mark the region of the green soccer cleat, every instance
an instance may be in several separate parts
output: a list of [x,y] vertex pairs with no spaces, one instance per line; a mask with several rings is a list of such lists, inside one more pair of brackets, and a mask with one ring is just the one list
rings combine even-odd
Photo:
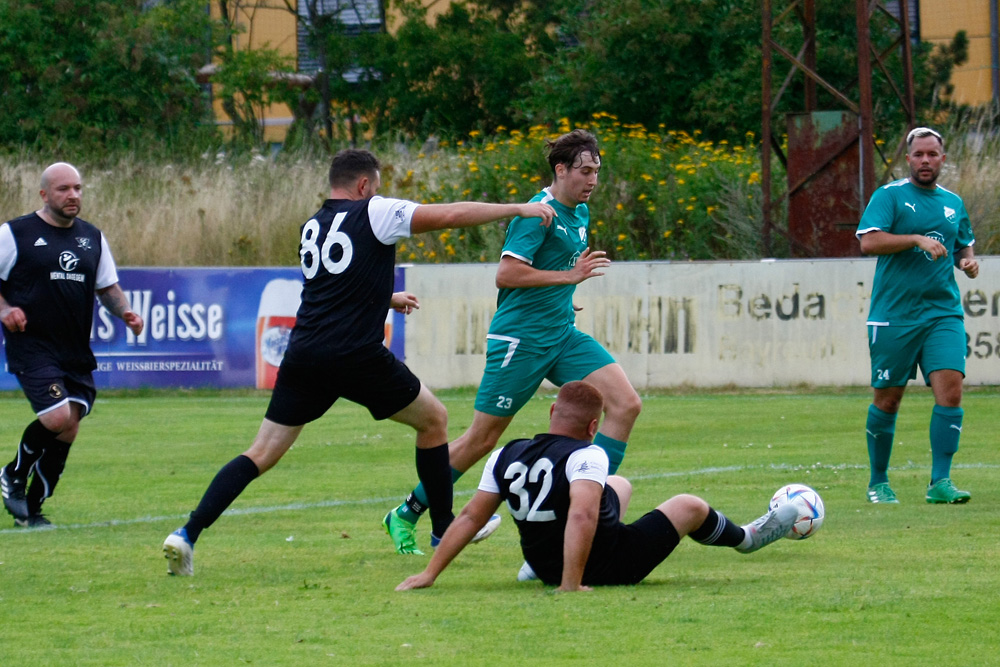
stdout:
[[898,504],[899,502],[896,495],[887,482],[876,484],[867,488],[867,498],[868,502],[873,503]]
[[382,522],[382,526],[392,539],[397,553],[407,555],[425,555],[416,545],[415,533],[416,525],[407,521],[399,516],[396,509],[392,509],[385,517]]
[[928,486],[925,498],[927,503],[934,504],[962,504],[968,502],[971,498],[971,494],[967,491],[957,489],[950,478],[943,478]]

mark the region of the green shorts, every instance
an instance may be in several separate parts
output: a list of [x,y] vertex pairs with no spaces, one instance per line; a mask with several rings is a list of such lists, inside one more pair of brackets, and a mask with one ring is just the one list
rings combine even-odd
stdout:
[[909,380],[916,378],[916,372],[919,365],[926,384],[930,385],[929,376],[934,371],[946,369],[959,371],[965,376],[966,352],[966,338],[963,319],[957,316],[937,318],[928,322],[914,325],[894,326],[868,322],[868,333],[871,362],[871,386],[877,388],[905,385]]
[[565,339],[556,345],[542,350],[527,350],[520,346],[517,338],[488,334],[486,365],[475,403],[475,409],[494,416],[511,417],[535,394],[543,379],[547,379],[558,386],[571,381],[581,380],[592,372],[615,362],[612,356],[592,337],[574,328]]

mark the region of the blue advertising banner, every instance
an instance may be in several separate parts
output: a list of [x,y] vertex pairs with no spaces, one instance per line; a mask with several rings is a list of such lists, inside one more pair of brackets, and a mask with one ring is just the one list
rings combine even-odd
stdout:
[[[299,267],[281,268],[195,268],[119,269],[119,281],[132,307],[144,318],[145,328],[139,336],[133,335],[121,321],[113,317],[96,300],[91,345],[99,365],[93,376],[98,388],[182,387],[246,387],[271,388],[294,322],[303,278]],[[390,310],[386,322],[386,343],[398,358],[404,359],[404,316]],[[0,377],[0,390],[19,389],[16,378],[7,372],[6,357],[0,352],[4,373]],[[394,291],[406,289],[404,268],[396,267]]]

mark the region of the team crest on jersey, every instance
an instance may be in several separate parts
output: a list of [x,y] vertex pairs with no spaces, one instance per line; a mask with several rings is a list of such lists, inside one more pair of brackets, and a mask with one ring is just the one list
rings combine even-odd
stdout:
[[57,384],[51,384],[49,388],[48,392],[51,398],[56,399],[61,399],[63,396],[63,390],[61,386]]
[[580,238],[581,243],[582,242],[586,241],[586,230],[584,227],[580,227],[578,230]]
[[92,249],[91,240],[85,237],[77,237],[76,240],[78,244],[78,248],[88,250]]
[[72,272],[78,264],[80,260],[72,251],[63,251],[59,256],[59,265],[62,270],[66,272]]
[[[933,239],[943,244],[944,244],[945,240],[943,235],[936,231],[926,234],[926,237]],[[922,251],[925,257],[929,261],[935,261],[935,258],[929,253],[925,251]],[[919,251],[916,247],[915,249]]]
[[956,217],[956,210],[951,208],[947,206],[943,206],[945,218],[951,223],[954,224],[957,222]]

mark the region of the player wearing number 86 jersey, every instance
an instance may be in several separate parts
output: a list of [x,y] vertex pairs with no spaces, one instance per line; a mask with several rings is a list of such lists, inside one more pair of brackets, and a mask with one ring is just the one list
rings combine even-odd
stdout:
[[408,314],[420,304],[415,296],[406,292],[392,293],[395,241],[413,234],[452,227],[466,227],[515,216],[537,216],[549,224],[555,212],[546,204],[500,204],[472,202],[427,205],[376,196],[381,183],[379,162],[371,152],[351,149],[339,152],[333,159],[329,172],[330,198],[300,229],[300,260],[304,281],[301,303],[264,420],[251,447],[219,470],[186,525],[166,538],[163,546],[170,574],[193,575],[193,547],[198,538],[242,492],[249,483],[275,465],[296,440],[304,425],[321,417],[341,397],[365,406],[376,420],[388,418],[411,426],[416,432],[416,462],[418,476],[441,507],[431,510],[433,528],[443,533],[452,520],[452,483],[447,443],[447,414],[444,407],[407,367],[382,345],[383,326],[389,307]]
[[304,281],[301,303],[287,353],[292,359],[305,361],[311,355],[347,354],[363,346],[382,343],[385,314],[389,310],[392,293],[396,241],[409,236],[411,216],[418,205],[412,201],[374,197],[361,200],[327,200],[319,211],[301,227],[299,252]]

